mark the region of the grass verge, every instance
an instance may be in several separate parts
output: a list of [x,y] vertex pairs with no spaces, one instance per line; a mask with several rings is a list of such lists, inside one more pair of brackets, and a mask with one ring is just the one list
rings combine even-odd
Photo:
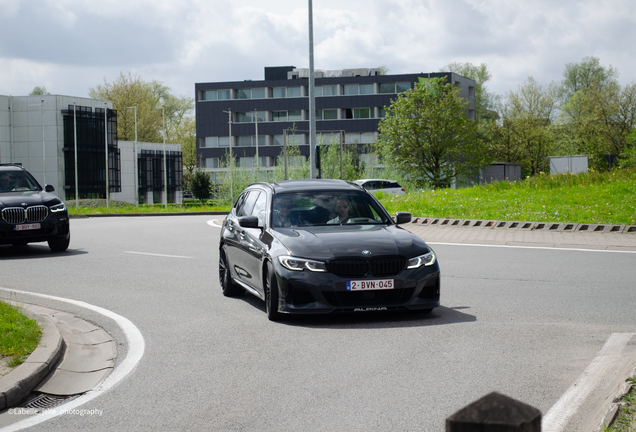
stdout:
[[574,223],[636,225],[636,169],[623,169],[607,173],[591,172],[578,174],[538,175],[519,182],[500,182],[455,190],[447,189],[412,192],[399,197],[379,193],[378,197],[389,212],[404,211],[410,212],[415,216],[462,219],[484,219],[508,221],[561,222]]
[[167,209],[165,204],[142,204],[136,206],[128,202],[113,200],[109,200],[109,207],[107,207],[105,199],[84,199],[79,201],[79,206],[76,208],[74,200],[69,200],[65,202],[70,215],[112,214],[138,214],[161,213],[191,213],[215,211],[229,211],[231,207],[219,205],[212,200],[202,203],[198,201],[189,201],[182,204],[168,204]]
[[37,346],[41,337],[41,330],[36,320],[30,319],[23,314],[16,308],[3,301],[0,300],[0,355],[9,357],[8,366],[14,367],[22,363],[27,357]]
[[632,386],[629,392],[623,396],[619,410],[610,426],[604,427],[603,432],[636,432],[636,378],[631,378],[629,381],[631,382]]

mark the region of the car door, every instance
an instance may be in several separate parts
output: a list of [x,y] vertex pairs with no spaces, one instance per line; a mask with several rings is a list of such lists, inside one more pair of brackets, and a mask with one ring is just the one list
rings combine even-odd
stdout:
[[[242,280],[241,274],[245,272],[244,268],[245,264],[241,262],[243,255],[240,251],[242,247],[243,228],[239,224],[239,218],[246,215],[246,207],[251,205],[252,207],[257,197],[259,190],[255,195],[254,191],[249,190],[243,192],[237,200],[231,214],[227,216],[226,225],[227,231],[224,237],[227,250],[227,256],[229,263],[230,273],[235,280]],[[253,201],[251,198],[253,195]]]
[[263,261],[267,251],[266,246],[262,240],[265,217],[267,205],[267,192],[261,191],[256,198],[249,215],[257,217],[259,221],[259,228],[243,228],[240,237],[241,245],[240,252],[241,256],[240,260],[243,265],[242,282],[246,283],[256,290],[263,294],[262,274]]

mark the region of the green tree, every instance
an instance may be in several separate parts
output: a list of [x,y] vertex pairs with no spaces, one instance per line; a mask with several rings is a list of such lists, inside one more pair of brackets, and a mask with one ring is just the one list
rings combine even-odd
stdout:
[[113,101],[113,107],[118,113],[117,135],[119,139],[131,141],[135,140],[135,118],[133,106],[137,106],[137,129],[138,141],[147,142],[162,142],[162,135],[163,122],[161,106],[163,106],[165,113],[166,142],[177,143],[180,138],[194,134],[195,126],[192,120],[194,103],[193,98],[185,97],[176,97],[170,93],[170,88],[155,80],[151,81],[144,81],[141,77],[130,74],[120,73],[119,77],[110,83],[106,78],[102,84],[88,90],[91,98]]
[[579,63],[570,63],[566,64],[559,90],[560,96],[563,102],[566,102],[579,91],[586,92],[592,85],[603,87],[611,83],[615,83],[618,77],[618,71],[611,66],[605,67],[600,64],[600,60],[596,57],[586,57]]
[[209,172],[201,169],[198,169],[194,171],[191,179],[190,190],[192,194],[195,199],[199,199],[203,204],[203,200],[209,198],[211,193],[211,180]]
[[51,95],[49,94],[51,93],[47,92],[46,87],[42,86],[43,87],[37,86],[36,85],[29,95],[33,96],[34,95]]
[[407,175],[418,185],[430,184],[436,188],[446,186],[459,176],[473,174],[476,169],[487,164],[483,143],[477,136],[475,123],[466,117],[466,107],[468,102],[459,96],[459,89],[446,81],[446,77],[431,79],[421,83],[417,83],[414,88],[400,94],[387,109],[387,116],[380,121],[378,142],[385,162],[396,167]]
[[523,171],[534,175],[546,169],[547,158],[553,150],[553,141],[552,126],[557,113],[557,84],[542,85],[530,77],[515,91],[509,91],[500,107],[499,133],[495,135],[495,139],[491,145],[491,152],[496,156],[504,156],[510,158],[505,162],[517,162],[521,163]]
[[466,63],[454,62],[446,65],[441,69],[444,71],[455,73],[475,81],[475,105],[476,109],[475,116],[478,124],[488,120],[493,120],[496,116],[495,106],[497,101],[497,96],[488,90],[486,84],[492,77],[492,73],[488,70],[488,66],[484,63],[477,65],[467,62]]

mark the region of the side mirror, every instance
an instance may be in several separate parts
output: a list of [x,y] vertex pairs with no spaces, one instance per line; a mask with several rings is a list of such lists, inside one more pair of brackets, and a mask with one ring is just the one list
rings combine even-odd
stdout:
[[55,190],[53,186],[48,184],[46,184],[45,187],[45,191],[48,192],[54,192]]
[[396,224],[401,224],[408,223],[411,221],[412,217],[411,213],[407,212],[397,212],[396,215]]
[[257,217],[255,216],[243,216],[238,218],[239,225],[244,228],[259,228],[258,224],[259,222]]

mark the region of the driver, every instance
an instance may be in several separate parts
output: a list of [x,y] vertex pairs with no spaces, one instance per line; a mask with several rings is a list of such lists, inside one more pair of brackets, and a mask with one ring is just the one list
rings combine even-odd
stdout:
[[275,202],[274,222],[273,225],[275,227],[286,227],[295,226],[299,225],[299,220],[291,214],[292,204],[291,198],[287,197],[282,197]]
[[0,192],[6,192],[11,191],[14,189],[15,183],[15,179],[14,179],[7,174],[4,174],[0,176]]
[[327,224],[338,224],[347,223],[349,219],[349,212],[350,206],[348,200],[342,197],[337,200],[334,209],[337,215],[336,217],[328,221]]

